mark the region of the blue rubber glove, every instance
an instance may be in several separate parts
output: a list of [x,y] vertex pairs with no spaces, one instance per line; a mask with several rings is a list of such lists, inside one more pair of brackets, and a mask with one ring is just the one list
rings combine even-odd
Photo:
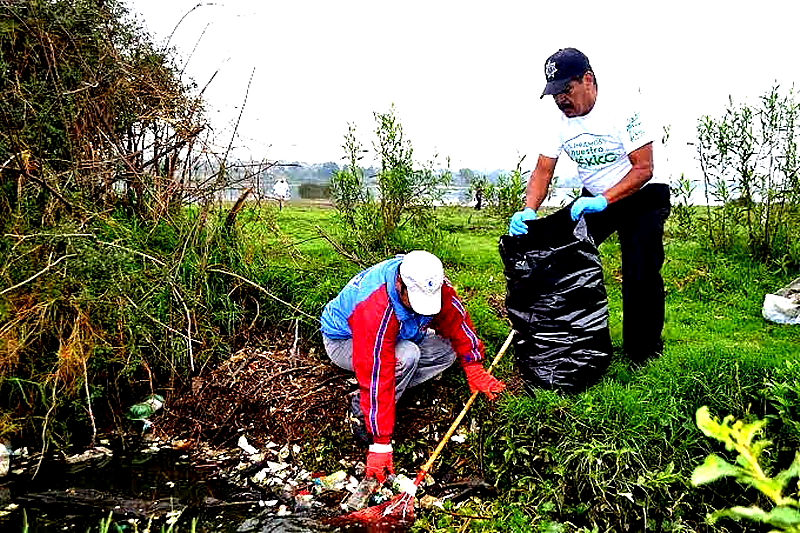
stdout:
[[534,220],[538,217],[536,211],[529,207],[521,211],[514,213],[510,220],[509,231],[509,235],[516,236],[526,234],[528,229],[524,221]]
[[602,194],[594,197],[579,197],[574,203],[571,208],[571,217],[573,221],[577,221],[584,213],[595,213],[603,211],[608,205],[607,199]]

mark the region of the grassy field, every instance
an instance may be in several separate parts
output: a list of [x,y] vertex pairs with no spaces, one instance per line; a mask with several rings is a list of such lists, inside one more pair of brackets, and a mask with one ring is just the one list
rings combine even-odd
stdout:
[[[457,508],[426,514],[414,527],[420,531],[761,531],[758,527],[723,520],[714,527],[704,524],[705,515],[716,508],[757,503],[757,493],[723,482],[695,489],[688,482],[691,472],[711,451],[724,453],[721,447],[705,438],[693,423],[696,410],[705,404],[717,416],[732,414],[738,418],[768,418],[767,435],[776,442],[769,457],[775,468],[786,468],[800,442],[797,425],[800,328],[767,323],[759,313],[764,295],[788,283],[794,273],[770,268],[744,257],[714,255],[702,242],[673,238],[668,228],[664,274],[667,292],[667,313],[664,355],[641,368],[634,368],[619,352],[621,337],[619,246],[614,237],[601,246],[611,313],[610,326],[616,352],[611,367],[599,384],[576,396],[541,390],[531,397],[518,387],[492,407],[480,401],[464,424],[475,429],[465,445],[451,444],[441,460],[444,465],[469,463],[471,471],[498,485],[497,499],[471,500]],[[510,329],[502,315],[505,283],[497,247],[498,238],[505,230],[505,222],[470,209],[446,208],[437,210],[437,216],[449,237],[437,252],[443,259],[448,275],[463,298],[491,355],[498,349]],[[281,233],[296,242],[265,262],[271,272],[262,279],[265,283],[292,278],[292,302],[316,317],[324,304],[360,267],[340,257],[314,227],[332,228],[335,212],[314,206],[290,206],[276,214]],[[512,355],[502,365],[499,375],[513,383],[516,374]],[[414,462],[412,452],[400,451],[397,463]],[[457,373],[448,373],[446,379],[460,381]]]

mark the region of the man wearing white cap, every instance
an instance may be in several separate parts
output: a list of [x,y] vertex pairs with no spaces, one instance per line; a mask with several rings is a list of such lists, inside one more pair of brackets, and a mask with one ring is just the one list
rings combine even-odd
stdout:
[[354,433],[370,444],[367,459],[367,475],[383,481],[388,473],[393,473],[391,437],[394,430],[396,402],[407,388],[431,379],[453,364],[457,357],[465,373],[471,390],[484,392],[492,401],[506,384],[488,374],[483,367],[484,346],[475,332],[471,319],[452,286],[444,276],[441,260],[429,252],[418,250],[379,263],[356,275],[324,309],[321,320],[325,349],[332,361],[339,367],[355,372],[360,391],[351,397],[351,411],[361,423],[354,426]]

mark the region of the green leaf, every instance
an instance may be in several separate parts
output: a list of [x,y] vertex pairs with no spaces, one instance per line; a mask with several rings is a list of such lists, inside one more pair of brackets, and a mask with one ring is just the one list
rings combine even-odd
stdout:
[[714,481],[723,477],[730,476],[739,477],[746,473],[740,468],[729,463],[715,454],[711,454],[705,459],[704,463],[696,468],[692,474],[691,479],[691,483],[696,486]]
[[725,427],[720,425],[716,418],[712,417],[707,406],[701,406],[696,413],[696,424],[701,431],[707,436],[725,442],[729,442],[729,431]]
[[710,520],[712,524],[720,518],[726,517],[736,519],[744,518],[778,527],[786,528],[800,524],[800,511],[793,508],[784,506],[776,507],[767,513],[759,507],[737,507],[739,506],[715,512],[711,515]]
[[751,445],[754,438],[762,429],[765,425],[767,421],[757,420],[755,422],[747,424],[741,423],[738,428],[740,433],[740,442],[746,443],[748,446]]
[[800,476],[800,453],[796,453],[795,457],[790,467],[782,471],[775,476],[774,479],[780,482],[784,488],[790,479]]

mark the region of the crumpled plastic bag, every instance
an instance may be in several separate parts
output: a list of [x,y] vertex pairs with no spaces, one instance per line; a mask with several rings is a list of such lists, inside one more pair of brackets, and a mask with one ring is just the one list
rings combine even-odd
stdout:
[[536,388],[557,389],[569,392],[577,392],[596,382],[603,374],[611,359],[612,347],[608,323],[609,309],[599,254],[582,217],[578,222],[572,221],[568,210],[561,210],[551,215],[527,222],[529,233],[519,236],[504,235],[500,239],[500,251],[507,283],[506,305],[512,326],[516,331],[514,349],[517,365],[526,388],[531,392]]
[[762,314],[765,319],[776,323],[783,324],[797,325],[800,324],[800,278],[797,278],[787,286],[773,294],[766,294],[764,300],[762,310]]

